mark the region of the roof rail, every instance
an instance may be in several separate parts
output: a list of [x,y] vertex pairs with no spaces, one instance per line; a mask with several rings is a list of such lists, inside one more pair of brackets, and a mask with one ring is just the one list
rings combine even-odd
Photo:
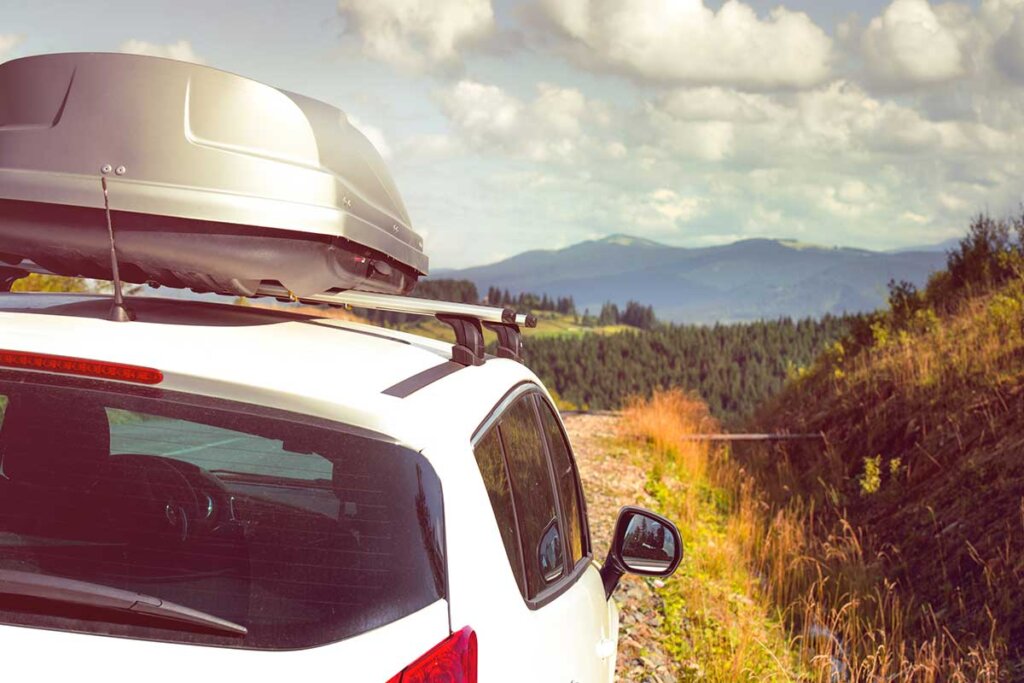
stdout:
[[529,314],[518,314],[512,309],[454,302],[448,302],[394,295],[347,290],[298,297],[279,285],[264,284],[257,289],[257,296],[271,296],[283,301],[294,301],[311,304],[360,308],[416,315],[432,316],[451,327],[456,334],[456,343],[453,348],[452,360],[463,365],[482,365],[485,358],[482,324],[498,335],[498,356],[522,362],[522,347],[521,326],[536,327],[536,317]]
[[[537,318],[530,314],[519,314],[508,308],[440,301],[403,296],[349,290],[328,292],[298,297],[283,286],[265,282],[257,288],[256,297],[269,296],[281,301],[338,307],[350,307],[434,317],[452,328],[457,338],[452,353],[452,361],[464,365],[482,365],[485,359],[482,324],[498,336],[498,356],[522,362],[522,345],[521,327],[536,327]],[[9,291],[15,281],[34,273],[50,275],[55,274],[30,261],[24,261],[16,266],[0,266],[0,291]]]

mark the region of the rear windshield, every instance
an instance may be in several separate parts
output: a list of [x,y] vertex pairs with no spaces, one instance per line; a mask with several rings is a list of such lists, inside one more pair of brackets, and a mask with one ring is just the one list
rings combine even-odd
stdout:
[[62,382],[3,371],[0,382],[0,622],[131,637],[264,649],[305,648],[344,639],[398,619],[445,597],[441,486],[432,468],[419,453],[340,425],[282,412],[168,392],[125,393],[96,382]]

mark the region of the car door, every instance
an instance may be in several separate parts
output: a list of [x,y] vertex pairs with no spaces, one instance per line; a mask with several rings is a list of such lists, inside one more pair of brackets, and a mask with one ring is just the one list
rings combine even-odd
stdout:
[[[570,444],[557,412],[541,393],[534,395],[565,527],[566,563],[571,572],[580,572],[580,577],[557,599],[563,602],[557,607],[577,616],[575,622],[576,628],[582,624],[585,613],[589,627],[594,631],[587,637],[592,645],[591,655],[597,666],[596,670],[587,672],[597,681],[614,681],[615,656],[617,641],[617,611],[614,603],[606,598],[600,573],[594,561],[583,489]],[[556,619],[560,616],[555,612],[550,618]]]
[[[584,503],[572,455],[553,409],[538,390],[525,391],[503,413],[494,427],[511,490],[514,530],[506,523],[503,532],[512,565],[518,572],[518,581],[525,605],[522,633],[531,656],[531,680],[572,681],[611,681],[614,664],[614,609],[606,601],[599,573],[593,565]],[[493,449],[493,432],[488,439]]]

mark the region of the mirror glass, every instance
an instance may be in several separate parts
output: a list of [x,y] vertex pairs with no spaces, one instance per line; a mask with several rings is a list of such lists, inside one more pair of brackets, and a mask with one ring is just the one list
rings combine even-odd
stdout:
[[674,535],[662,522],[635,512],[629,520],[622,544],[621,557],[628,570],[651,573],[667,571],[672,565],[676,557],[676,540]]

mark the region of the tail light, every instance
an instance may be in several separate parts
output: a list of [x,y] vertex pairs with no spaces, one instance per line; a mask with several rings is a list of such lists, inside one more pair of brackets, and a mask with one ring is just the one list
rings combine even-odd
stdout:
[[440,643],[389,680],[388,683],[477,683],[477,638],[475,632],[467,626]]

